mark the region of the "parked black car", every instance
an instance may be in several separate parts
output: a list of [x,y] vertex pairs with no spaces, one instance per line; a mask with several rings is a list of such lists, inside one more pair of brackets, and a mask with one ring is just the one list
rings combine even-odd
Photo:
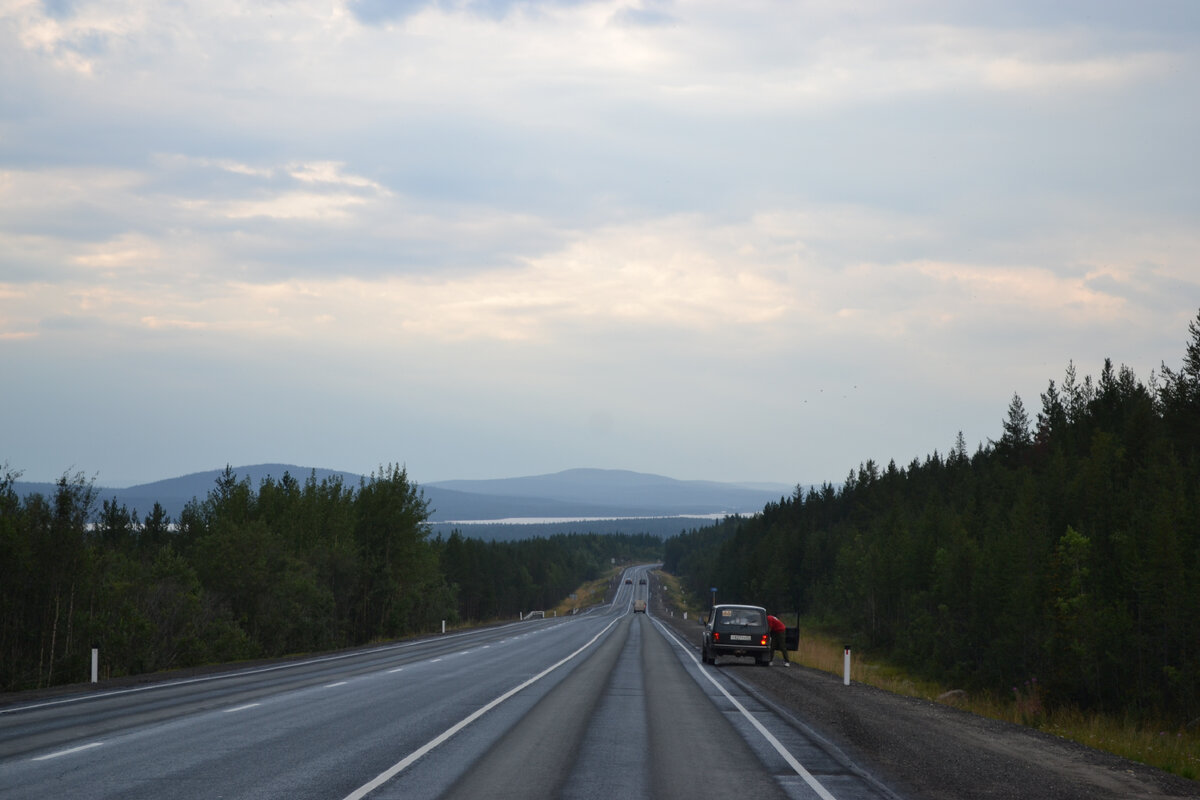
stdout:
[[713,607],[703,632],[702,659],[707,664],[716,664],[716,658],[723,655],[755,658],[758,665],[770,665],[773,655],[765,609],[757,606],[724,604]]

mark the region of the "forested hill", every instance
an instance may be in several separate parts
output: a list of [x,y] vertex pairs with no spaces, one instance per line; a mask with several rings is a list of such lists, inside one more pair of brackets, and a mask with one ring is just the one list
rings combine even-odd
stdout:
[[1200,314],[1191,324],[1182,368],[1166,366],[1145,385],[1129,370],[1106,361],[1098,378],[1079,378],[1071,364],[1061,385],[1050,380],[1034,418],[1014,394],[997,438],[969,454],[961,435],[945,456],[935,453],[905,466],[864,463],[837,489],[827,486],[767,506],[761,514],[666,540],[665,568],[684,575],[692,590],[704,596],[714,586],[723,600],[759,602],[777,611],[800,612],[931,677],[973,688],[1037,693],[1042,703],[1066,702],[1146,719],[1193,720],[1200,716],[1200,394]]
[[[620,519],[750,513],[790,492],[793,487],[784,484],[760,485],[678,480],[662,476],[625,470],[573,469],[553,474],[489,480],[456,480],[422,484],[421,490],[428,503],[428,519],[448,534],[461,521],[500,521],[507,518]],[[187,504],[207,496],[226,471],[215,469],[124,488],[95,487],[98,499],[113,501],[145,516],[158,504],[171,519],[179,519]],[[341,471],[288,464],[270,463],[230,467],[240,481],[248,478],[255,487],[267,480],[278,482],[289,476],[298,480],[337,481],[354,490],[367,476]],[[56,484],[14,481],[12,488],[20,498],[36,493],[52,497]],[[681,524],[668,531],[677,533]],[[494,533],[483,538],[498,538]]]

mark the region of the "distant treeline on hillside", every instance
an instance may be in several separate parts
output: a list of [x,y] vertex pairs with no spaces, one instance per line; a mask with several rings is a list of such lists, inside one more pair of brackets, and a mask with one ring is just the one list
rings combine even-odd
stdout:
[[666,540],[665,569],[684,575],[692,591],[701,597],[717,586],[720,599],[761,603],[778,612],[797,611],[935,679],[1003,692],[1038,692],[1037,700],[1105,710],[1144,719],[1194,720],[1200,716],[1200,358],[1200,315],[1192,322],[1182,369],[1165,366],[1144,385],[1124,366],[1117,370],[1107,359],[1098,380],[1079,380],[1072,363],[1061,386],[1050,380],[1035,419],[1030,418],[1019,395],[1012,398],[1000,437],[969,454],[961,434],[947,455],[934,454],[903,467],[865,462],[837,489],[828,485],[768,506],[759,517],[735,519]]
[[515,617],[519,612],[554,607],[583,582],[600,576],[613,562],[658,559],[663,540],[649,535],[558,535],[517,542],[487,542],[459,536],[431,537],[426,502],[403,468],[387,467],[351,489],[338,477],[300,482],[290,476],[263,480],[257,489],[228,469],[205,499],[188,504],[175,522],[157,504],[143,520],[116,501],[103,501],[95,525],[96,490],[80,476],[61,479],[52,493],[19,497],[12,488],[17,476],[5,466],[0,475],[0,690],[37,688],[86,679],[92,645],[100,646],[102,675],[113,677],[195,665],[332,649],[438,630],[441,624]]
[[493,522],[458,523],[432,522],[430,526],[434,534],[447,536],[456,531],[466,537],[491,541],[510,541],[564,534],[584,533],[601,535],[614,534],[639,535],[647,534],[664,538],[695,528],[713,524],[713,520],[705,517],[664,517],[632,518],[617,519],[569,520],[523,523],[497,521]]

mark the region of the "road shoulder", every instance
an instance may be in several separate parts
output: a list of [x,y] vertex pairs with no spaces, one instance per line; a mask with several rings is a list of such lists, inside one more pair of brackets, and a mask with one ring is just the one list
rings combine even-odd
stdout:
[[[982,717],[930,701],[901,696],[861,684],[844,685],[836,676],[799,666],[760,668],[748,660],[723,667],[727,674],[837,746],[863,768],[908,797],[932,800],[1107,800],[1200,798],[1200,783],[1031,729]],[[698,649],[701,625],[667,615],[660,618]]]

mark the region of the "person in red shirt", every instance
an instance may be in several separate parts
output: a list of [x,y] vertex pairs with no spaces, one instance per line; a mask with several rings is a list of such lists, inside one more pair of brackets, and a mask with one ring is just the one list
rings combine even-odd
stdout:
[[772,651],[778,650],[782,653],[785,668],[790,666],[785,637],[786,627],[784,623],[776,617],[772,615],[767,615],[767,621],[772,642]]

